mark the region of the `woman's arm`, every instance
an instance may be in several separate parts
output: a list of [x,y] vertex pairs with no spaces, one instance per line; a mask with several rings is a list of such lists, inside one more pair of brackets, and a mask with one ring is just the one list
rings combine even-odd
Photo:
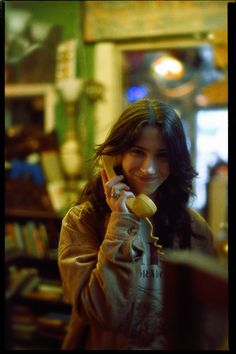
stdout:
[[[59,249],[59,267],[66,299],[76,307],[78,314],[86,320],[110,328],[115,328],[120,326],[127,315],[134,301],[135,297],[139,271],[139,263],[138,259],[133,260],[132,253],[132,243],[139,231],[140,223],[134,215],[124,212],[112,212],[104,238],[101,243],[99,239],[99,222],[94,214],[95,212],[88,208],[85,203],[81,205],[71,208],[63,220],[60,236]],[[142,249],[142,245],[137,244],[136,246]]]

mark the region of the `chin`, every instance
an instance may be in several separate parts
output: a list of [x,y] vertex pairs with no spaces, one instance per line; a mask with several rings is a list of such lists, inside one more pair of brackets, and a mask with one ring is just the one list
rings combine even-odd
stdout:
[[149,196],[153,195],[156,191],[158,187],[154,188],[141,188],[137,189],[137,194],[136,192],[137,196],[139,194],[144,194],[148,196]]
[[149,197],[153,196],[157,189],[153,190],[150,191],[149,189],[148,191],[144,190],[145,191],[140,192],[140,194],[144,194]]
[[147,188],[149,187],[143,188],[137,188],[138,192],[137,194],[144,194],[148,196],[149,196],[153,195],[162,184],[165,181],[163,181],[159,183],[154,186]]

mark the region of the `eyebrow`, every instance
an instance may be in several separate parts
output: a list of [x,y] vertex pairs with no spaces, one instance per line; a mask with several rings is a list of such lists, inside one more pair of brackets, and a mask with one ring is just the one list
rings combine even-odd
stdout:
[[[138,148],[144,151],[147,151],[147,149],[139,145],[136,144],[131,147],[132,148]],[[156,150],[158,153],[167,152],[167,149],[165,148],[161,148],[163,149],[158,149]]]

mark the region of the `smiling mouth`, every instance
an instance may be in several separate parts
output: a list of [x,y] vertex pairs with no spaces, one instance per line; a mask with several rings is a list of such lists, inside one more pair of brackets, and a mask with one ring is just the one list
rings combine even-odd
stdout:
[[154,176],[153,178],[153,176],[151,177],[137,176],[139,180],[146,182],[153,182],[158,180],[158,176]]

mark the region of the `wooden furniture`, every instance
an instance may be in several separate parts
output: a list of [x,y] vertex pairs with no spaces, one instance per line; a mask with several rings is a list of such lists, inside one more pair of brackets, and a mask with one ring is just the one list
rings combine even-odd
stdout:
[[[23,210],[6,210],[5,219],[6,226],[13,225],[12,230],[19,233],[11,235],[9,233],[10,228],[6,229],[6,238],[22,237],[22,243],[25,248],[18,247],[13,241],[6,243],[5,252],[5,316],[6,320],[5,339],[5,348],[13,350],[22,349],[40,349],[51,350],[60,349],[66,331],[66,327],[70,317],[71,306],[65,303],[63,299],[61,281],[57,261],[57,247],[61,222],[61,216],[48,212],[42,212]],[[43,254],[39,253],[34,253],[33,249],[37,250],[38,244],[31,245],[34,241],[32,232],[36,232],[37,225],[42,225],[43,230],[47,232],[47,248]],[[26,231],[27,225],[29,226],[28,233],[23,235]],[[31,229],[33,224],[35,229]]]

